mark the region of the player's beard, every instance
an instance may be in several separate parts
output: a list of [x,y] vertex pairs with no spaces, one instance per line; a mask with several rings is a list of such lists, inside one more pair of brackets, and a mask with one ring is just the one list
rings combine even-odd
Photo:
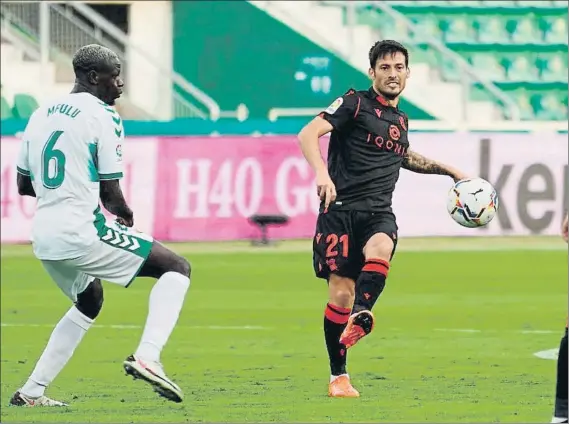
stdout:
[[402,90],[403,89],[396,91],[398,92],[386,92],[385,90],[379,89],[379,93],[384,97],[389,100],[393,100],[395,99],[401,94]]
[[388,100],[394,100],[400,95],[403,90],[403,89],[400,82],[394,81],[398,83],[397,89],[396,91],[386,90],[390,81],[386,81],[385,84],[377,84],[376,89],[382,96]]

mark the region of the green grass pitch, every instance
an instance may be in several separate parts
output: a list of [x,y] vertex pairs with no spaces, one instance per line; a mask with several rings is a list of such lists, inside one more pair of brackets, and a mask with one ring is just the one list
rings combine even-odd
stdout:
[[47,394],[72,404],[66,409],[15,408],[7,406],[10,396],[28,377],[54,326],[70,305],[25,246],[2,246],[1,281],[1,422],[214,422],[547,422],[552,414],[556,361],[536,358],[533,353],[557,347],[564,328],[567,310],[567,246],[559,239],[401,240],[386,288],[375,309],[377,324],[373,333],[349,352],[349,369],[354,385],[361,391],[360,399],[330,399],[326,396],[329,373],[322,331],[323,312],[326,301],[326,283],[313,277],[309,242],[285,242],[280,248],[250,249],[244,244],[176,245],[193,263],[192,282],[181,317],[162,358],[168,374],[185,390],[185,402],[177,405],[158,398],[147,385],[124,376],[121,361],[136,348],[145,319],[151,280],[138,279],[128,290],[105,284],[106,301],[100,316]]

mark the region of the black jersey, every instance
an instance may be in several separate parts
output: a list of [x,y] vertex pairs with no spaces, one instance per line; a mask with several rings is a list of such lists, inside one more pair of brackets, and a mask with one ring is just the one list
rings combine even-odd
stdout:
[[409,147],[408,134],[408,117],[397,108],[389,106],[386,100],[371,88],[366,91],[356,91],[351,89],[318,116],[328,121],[334,128],[331,133],[328,151],[328,168],[329,174],[336,187],[337,197],[329,209],[346,209],[368,211],[391,211],[392,196],[402,163]]

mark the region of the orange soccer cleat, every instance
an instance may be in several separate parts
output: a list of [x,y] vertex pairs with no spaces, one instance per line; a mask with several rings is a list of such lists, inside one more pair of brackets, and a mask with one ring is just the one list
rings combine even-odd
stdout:
[[361,339],[370,333],[374,327],[374,316],[370,310],[363,310],[362,311],[352,314],[349,319],[346,327],[340,337],[340,343],[344,345],[348,349],[356,344]]
[[341,375],[333,380],[329,385],[328,396],[332,397],[355,398],[360,396],[359,392],[351,385],[350,379],[348,375]]

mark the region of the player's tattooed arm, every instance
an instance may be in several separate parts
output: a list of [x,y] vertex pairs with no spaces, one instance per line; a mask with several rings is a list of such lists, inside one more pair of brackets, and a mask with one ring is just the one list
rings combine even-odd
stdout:
[[403,168],[413,172],[425,174],[448,175],[456,181],[458,181],[466,177],[459,171],[449,166],[427,158],[411,150],[408,150],[402,164]]
[[17,183],[18,191],[19,195],[23,196],[27,196],[36,197],[36,194],[32,184],[31,177],[27,175],[25,175],[18,173],[17,176]]
[[120,180],[106,180],[100,182],[100,196],[103,206],[112,214],[118,217],[121,223],[129,227],[133,227],[133,212],[127,204],[122,192],[119,181]]

